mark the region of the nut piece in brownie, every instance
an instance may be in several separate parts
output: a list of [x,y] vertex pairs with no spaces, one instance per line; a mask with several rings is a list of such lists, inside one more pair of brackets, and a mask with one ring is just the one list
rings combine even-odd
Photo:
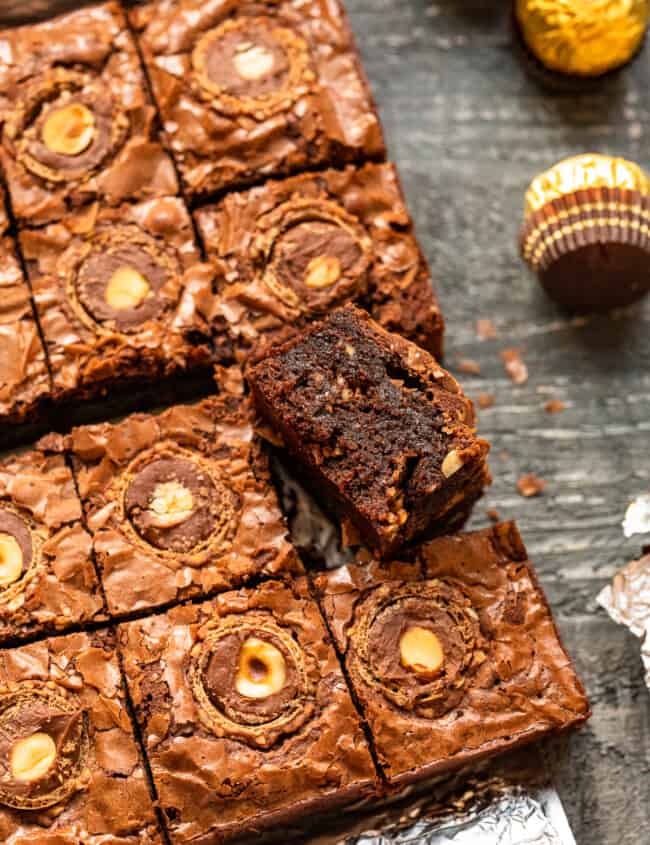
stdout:
[[224,593],[208,604],[179,606],[165,614],[119,625],[118,634],[125,673],[147,750],[162,810],[166,817],[173,844],[196,843],[213,845],[247,833],[259,835],[268,828],[289,825],[366,797],[375,787],[375,771],[361,726],[316,604],[309,597],[304,577],[287,586],[272,580],[253,590]]
[[103,604],[91,555],[91,539],[82,525],[82,511],[71,473],[62,456],[34,450],[5,458],[0,464],[0,642],[7,642],[25,635],[50,629],[62,629],[76,623],[94,621],[103,616]]
[[161,845],[145,774],[129,719],[113,634],[105,630],[93,634],[81,633],[46,640],[3,652],[0,664],[0,841],[8,845]]
[[4,194],[0,186],[0,296],[2,300],[0,307],[0,429],[6,425],[29,420],[37,416],[39,406],[50,393],[50,381],[45,353],[34,317],[29,291],[16,253],[14,241],[7,234],[9,225],[4,204]]
[[241,360],[261,359],[270,343],[281,341],[318,316],[324,316],[336,306],[352,301],[363,305],[383,327],[408,337],[441,358],[444,326],[425,259],[420,251],[394,166],[370,164],[274,181],[240,194],[231,194],[218,204],[196,211],[195,217],[210,256],[224,265],[224,277],[219,286],[214,321],[215,331],[223,324],[234,340]]
[[77,428],[64,441],[70,451],[89,528],[94,536],[94,549],[110,611],[118,615],[240,583],[251,576],[295,572],[301,568],[296,554],[286,538],[287,530],[270,477],[266,456],[253,430],[253,419],[248,400],[226,393],[193,406],[176,406],[158,415],[135,414],[114,425],[106,423]]
[[567,730],[584,722],[591,714],[583,688],[563,647],[546,600],[515,525],[507,522],[482,531],[439,538],[421,546],[413,563],[346,567],[318,577],[317,586],[329,626],[347,666],[348,675],[371,731],[379,761],[391,783],[402,783],[446,773],[551,733]]
[[7,179],[14,213],[20,222],[31,225],[62,219],[68,209],[98,198],[115,205],[123,201],[176,193],[178,187],[173,164],[155,137],[155,111],[147,95],[146,83],[124,15],[117,3],[108,3],[73,12],[46,22],[0,31],[0,160]]
[[465,516],[489,480],[486,460],[489,444],[475,436],[473,407],[455,380],[427,353],[405,339],[385,331],[364,312],[350,305],[339,309],[292,340],[274,350],[250,371],[249,381],[259,410],[275,429],[299,463],[318,497],[344,520],[350,520],[366,542],[384,558],[417,537],[446,529]]
[[383,157],[385,150],[380,124],[346,16],[338,0],[249,0],[206,3],[202,0],[159,0],[130,11],[161,114],[170,149],[174,155],[188,195],[194,198],[306,169]]
[[116,207],[94,204],[70,214],[61,222],[21,232],[20,240],[51,365],[55,400],[69,400],[124,389],[129,380],[142,382],[209,365],[211,358],[207,330],[197,312],[197,303],[212,287],[212,271],[200,261],[190,218],[181,199],[166,197]]

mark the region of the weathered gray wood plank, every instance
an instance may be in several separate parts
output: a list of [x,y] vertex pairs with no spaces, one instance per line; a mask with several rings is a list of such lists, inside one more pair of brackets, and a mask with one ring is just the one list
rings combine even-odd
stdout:
[[[472,525],[486,524],[485,508],[496,507],[503,518],[517,518],[569,645],[587,684],[595,712],[589,729],[572,740],[557,772],[560,791],[580,845],[637,845],[650,837],[650,697],[643,684],[638,643],[596,608],[594,597],[619,566],[639,553],[640,538],[624,541],[620,523],[630,498],[650,487],[650,308],[647,302],[614,317],[572,321],[545,298],[518,258],[516,240],[527,184],[534,175],[564,156],[587,151],[616,153],[650,166],[650,50],[646,50],[626,71],[585,96],[547,94],[525,74],[511,44],[510,4],[501,0],[349,0],[347,4],[386,127],[391,153],[399,167],[420,238],[433,269],[448,324],[448,364],[453,370],[460,358],[474,358],[482,364],[480,377],[456,371],[470,394],[494,393],[495,406],[480,413],[482,431],[493,441],[494,486],[475,514]],[[519,346],[531,374],[527,384],[515,387],[504,373],[499,350]],[[531,470],[549,482],[544,496],[525,501],[515,490],[519,476]],[[491,317],[499,333],[497,340],[478,341],[473,324],[478,317]],[[552,416],[543,409],[549,399],[562,399],[568,408]]]

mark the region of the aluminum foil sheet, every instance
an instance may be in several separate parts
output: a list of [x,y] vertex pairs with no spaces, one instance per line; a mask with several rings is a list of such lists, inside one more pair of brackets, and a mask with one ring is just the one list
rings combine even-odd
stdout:
[[[547,763],[535,747],[501,758],[479,777],[457,777],[444,785],[437,784],[422,795],[406,798],[396,806],[354,819],[345,818],[345,830],[330,832],[307,839],[309,845],[446,845],[576,845],[558,795],[550,780]],[[321,568],[334,568],[352,560],[352,552],[342,546],[339,530],[277,457],[273,463],[274,474],[281,491],[284,510],[288,514],[292,540],[308,563]]]
[[642,659],[645,669],[645,682],[650,690],[650,553],[646,553],[640,559],[629,564],[616,574],[611,585],[604,588],[597,597],[597,601],[609,614],[614,621],[627,627],[642,641],[641,650]]

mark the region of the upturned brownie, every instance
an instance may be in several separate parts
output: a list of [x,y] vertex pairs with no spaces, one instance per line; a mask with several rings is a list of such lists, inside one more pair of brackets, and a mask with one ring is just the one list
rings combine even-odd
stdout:
[[243,193],[229,195],[221,203],[195,211],[195,217],[210,257],[223,264],[213,322],[215,328],[224,327],[235,343],[241,361],[264,357],[269,344],[286,339],[313,319],[324,316],[336,306],[353,301],[365,307],[382,326],[410,338],[439,358],[442,354],[444,326],[427,266],[416,239],[394,165],[368,165],[303,175],[266,184]]
[[255,575],[294,573],[302,568],[286,536],[287,530],[271,480],[266,456],[253,430],[253,417],[247,399],[225,393],[192,406],[176,406],[158,415],[135,414],[116,424],[103,423],[74,429],[64,442],[72,460],[110,612],[118,615],[145,608],[151,608],[239,583]]
[[117,207],[95,204],[66,215],[63,220],[38,229],[22,230],[20,241],[50,362],[53,383],[52,398],[58,402],[123,390],[132,382],[147,381],[209,366],[212,359],[208,330],[197,310],[197,302],[212,289],[212,273],[206,265],[201,265],[190,218],[180,198],[165,197]]
[[0,464],[0,643],[15,640],[32,633],[65,628],[75,623],[96,621],[104,615],[103,603],[92,559],[91,538],[82,526],[82,512],[72,476],[62,456],[49,454],[39,450],[33,450],[5,458]]
[[67,210],[98,198],[116,206],[127,199],[139,199],[176,193],[178,186],[173,163],[155,136],[155,111],[147,95],[146,81],[123,13],[117,3],[108,3],[76,11],[45,22],[0,31],[0,162],[7,178],[13,210],[20,223],[35,225],[63,218]]
[[45,353],[34,317],[29,290],[23,275],[13,240],[8,233],[9,223],[6,211],[4,191],[0,185],[0,294],[2,301],[0,308],[0,439],[4,429],[15,423],[31,420],[38,414],[39,408],[50,393],[50,381]]
[[6,845],[162,845],[144,771],[127,712],[113,634],[105,630],[90,634],[79,633],[47,640],[3,652],[0,662],[0,840]]
[[275,177],[313,168],[384,157],[385,149],[380,124],[343,8],[337,0],[247,0],[238,3],[231,0],[163,0],[135,8],[130,13],[162,117],[168,142],[190,199]]
[[119,625],[118,634],[126,677],[145,742],[159,799],[174,845],[214,845],[246,834],[259,837],[268,829],[313,820],[314,816],[360,800],[374,792],[375,771],[361,726],[316,604],[309,598],[304,577],[287,586],[271,580],[256,589],[225,593],[209,603],[174,608],[163,615]]
[[413,563],[392,562],[389,566],[348,566],[318,577],[316,584],[329,625],[346,665],[349,678],[371,732],[378,759],[391,783],[399,784],[444,774],[543,736],[576,727],[591,715],[585,693],[561,642],[547,602],[515,525],[507,522],[482,531],[439,538],[421,546]]
[[392,556],[398,548],[424,534],[445,530],[464,517],[489,480],[486,460],[489,444],[475,436],[473,406],[456,381],[428,353],[400,337],[385,331],[364,312],[348,304],[282,346],[274,348],[248,375],[257,407],[297,459],[319,499],[345,520],[350,520],[367,543],[382,557]]

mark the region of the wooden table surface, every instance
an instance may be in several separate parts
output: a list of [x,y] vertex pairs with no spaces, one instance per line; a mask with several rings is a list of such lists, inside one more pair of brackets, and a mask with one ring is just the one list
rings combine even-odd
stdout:
[[[620,524],[629,501],[650,487],[650,300],[616,315],[572,321],[548,300],[519,259],[516,241],[526,187],[532,177],[566,156],[582,152],[614,153],[650,167],[650,45],[626,70],[587,95],[548,94],[526,74],[513,48],[508,0],[346,0],[387,134],[390,154],[399,167],[421,243],[430,262],[447,323],[447,366],[458,375],[469,394],[494,393],[495,407],[480,412],[480,431],[492,441],[493,488],[474,513],[473,526],[486,525],[485,508],[496,508],[501,516],[517,520],[550,598],[567,645],[588,688],[594,713],[588,729],[572,740],[555,778],[579,845],[639,845],[650,842],[650,694],[644,686],[638,641],[596,606],[595,596],[622,564],[637,556],[644,538],[625,540]],[[530,372],[527,384],[515,387],[505,373],[499,351],[519,347]],[[524,500],[515,490],[518,477],[532,471],[548,481],[544,496]],[[498,338],[481,342],[474,329],[477,318],[492,318]],[[458,372],[458,360],[477,359],[482,369],[477,377]],[[543,407],[552,398],[567,403],[563,413],[549,414]]]

